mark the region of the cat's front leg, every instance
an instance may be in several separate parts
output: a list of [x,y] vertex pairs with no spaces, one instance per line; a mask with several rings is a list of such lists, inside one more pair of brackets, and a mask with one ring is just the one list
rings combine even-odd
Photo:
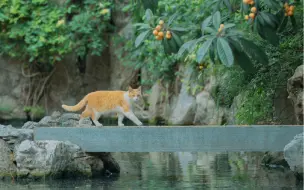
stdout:
[[124,115],[136,124],[136,125],[141,126],[144,124],[135,116],[135,114],[131,111],[127,112],[124,112]]
[[124,124],[122,122],[124,118],[124,115],[122,113],[118,113],[118,126],[124,126]]

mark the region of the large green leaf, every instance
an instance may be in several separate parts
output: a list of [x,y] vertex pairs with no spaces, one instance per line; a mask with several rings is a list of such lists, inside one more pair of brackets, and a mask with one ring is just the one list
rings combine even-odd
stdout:
[[230,44],[232,44],[232,48],[235,61],[235,63],[239,65],[245,72],[249,74],[257,72],[252,62],[245,52],[244,53],[242,49],[237,49],[240,47],[235,47],[240,45],[235,41],[233,40],[231,41],[229,40],[229,42],[232,42],[232,41],[235,42]]
[[216,11],[213,15],[213,24],[216,29],[220,27],[221,21],[221,15],[219,11]]
[[170,39],[172,40],[173,39],[177,45],[178,50],[182,45],[183,43],[180,37],[181,36],[179,36],[174,32],[171,31],[172,37],[174,37]]
[[181,57],[186,50],[189,50],[189,48],[195,46],[197,40],[195,39],[193,40],[191,40],[183,44],[180,48],[178,52],[178,57]]
[[197,56],[196,59],[199,64],[201,62],[208,51],[214,39],[215,38],[211,38],[204,42],[198,50],[197,52]]
[[174,13],[168,20],[167,26],[169,27],[178,15],[178,13]]
[[162,40],[162,45],[163,43],[165,53],[168,54],[172,53],[169,43],[167,38],[164,38],[164,40]]
[[211,22],[212,16],[207,17],[204,21],[203,21],[201,26],[201,30],[204,31],[207,26],[209,26],[210,22]]
[[230,28],[235,27],[235,24],[233,23],[228,23],[224,25],[224,29],[226,29]]
[[135,23],[137,24],[133,24],[133,26],[138,27],[138,30],[149,29],[151,28],[149,24],[141,23]]
[[185,28],[179,27],[171,27],[170,29],[171,31],[184,32],[189,31]]
[[[177,53],[179,49],[178,45],[174,38],[170,38],[172,39],[169,39],[168,42],[170,49],[170,53]],[[167,40],[166,38],[163,40]]]
[[270,13],[265,12],[261,12],[260,11],[259,16],[261,16],[265,22],[264,21],[264,25],[266,25],[266,23],[270,26],[274,28],[278,27],[277,26],[278,22],[276,17]]
[[218,32],[216,30],[210,27],[205,27],[205,30],[204,31],[211,34],[215,34]]
[[238,39],[243,48],[243,51],[247,53],[248,55],[252,57],[252,59],[257,61],[263,64],[268,64],[268,58],[264,51],[262,49],[252,42],[248,40],[243,38],[240,38]]
[[257,24],[257,29],[259,34],[262,38],[266,40],[270,43],[275,46],[279,45],[279,38],[277,34],[276,33],[276,29],[274,28],[272,28],[268,26],[262,26],[259,24]]
[[217,52],[220,59],[223,64],[229,67],[230,66],[232,66],[234,62],[234,57],[231,49],[228,42],[223,38],[218,38],[217,41]]
[[146,21],[148,21],[148,22],[153,18],[153,14],[151,10],[150,9],[146,9],[145,16]]
[[141,44],[145,39],[151,31],[152,30],[148,30],[143,32],[136,38],[135,42],[135,46],[136,48],[140,46]]

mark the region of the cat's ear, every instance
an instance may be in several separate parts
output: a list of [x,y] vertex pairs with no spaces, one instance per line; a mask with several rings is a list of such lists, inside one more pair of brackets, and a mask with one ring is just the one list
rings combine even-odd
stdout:
[[141,91],[141,86],[140,86],[136,89],[139,91]]
[[128,90],[128,91],[132,91],[133,90],[129,85]]

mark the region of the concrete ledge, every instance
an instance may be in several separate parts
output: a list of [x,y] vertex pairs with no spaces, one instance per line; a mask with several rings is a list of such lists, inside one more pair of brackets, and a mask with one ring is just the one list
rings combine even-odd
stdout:
[[88,152],[187,152],[191,151],[200,152],[218,152],[229,151],[233,152],[240,151],[283,151],[284,146],[292,140],[295,135],[303,132],[303,126],[214,126],[178,126],[128,127],[103,127],[99,128],[85,127],[43,127],[35,129],[34,136],[34,140],[49,140],[70,141],[78,145]]

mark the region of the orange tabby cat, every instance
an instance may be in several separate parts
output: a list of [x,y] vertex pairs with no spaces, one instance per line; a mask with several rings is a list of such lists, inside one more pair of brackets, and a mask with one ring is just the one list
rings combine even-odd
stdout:
[[134,114],[131,109],[132,109],[132,104],[131,106],[132,101],[137,101],[141,93],[141,86],[137,89],[132,89],[130,86],[128,91],[98,91],[90,93],[83,98],[77,105],[73,106],[62,105],[61,107],[67,111],[77,111],[86,106],[85,110],[81,114],[79,123],[80,125],[84,118],[91,117],[91,118],[96,126],[102,126],[102,124],[98,122],[99,117],[104,113],[115,112],[118,114],[118,126],[125,126],[122,122],[124,117],[125,116],[131,120],[136,124],[140,126],[142,123]]

